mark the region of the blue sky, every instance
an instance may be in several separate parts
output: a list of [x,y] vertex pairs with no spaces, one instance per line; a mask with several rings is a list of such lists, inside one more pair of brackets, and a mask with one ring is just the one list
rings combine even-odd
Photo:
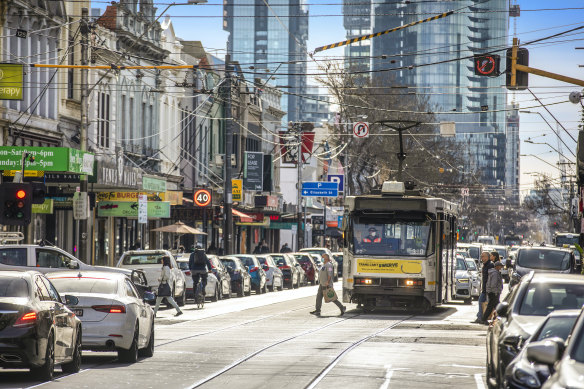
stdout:
[[[583,7],[583,0],[565,0],[553,2],[546,0],[519,0],[518,3],[522,9],[521,16],[516,19],[517,36],[524,42],[553,34],[584,24],[584,10],[552,11],[529,11],[538,9]],[[209,0],[208,5],[184,6],[174,6],[167,12],[172,18],[177,35],[186,40],[201,40],[208,51],[223,57],[228,34],[222,30],[222,0]],[[568,36],[564,39],[572,41],[559,44],[543,45],[539,47],[530,47],[530,66],[584,80],[584,68],[579,68],[578,64],[584,64],[584,50],[576,50],[575,47],[584,47],[584,33],[584,29],[577,35]],[[342,0],[307,0],[310,12],[308,51],[312,51],[315,47],[345,39],[345,33],[342,23]],[[557,148],[558,139],[538,114],[522,114],[520,128],[521,140],[521,154],[534,154],[555,166],[558,160],[558,154],[545,145],[535,145],[523,142],[530,137],[537,142],[547,142]],[[546,103],[566,100],[570,91],[583,89],[560,82],[530,75],[530,87]],[[533,157],[521,157],[521,181],[522,189],[527,189],[533,181],[531,172],[544,172],[558,178],[560,171]],[[577,122],[580,117],[580,106],[567,103],[549,106],[550,110],[563,125],[576,137]],[[516,93],[515,98],[523,108],[537,106],[528,91]],[[556,128],[555,121],[541,108],[529,108],[530,111],[539,112]],[[575,153],[575,142],[560,129],[565,142]],[[342,55],[342,50],[327,52],[327,55]],[[562,145],[565,156],[572,157],[571,153]],[[510,35],[514,32],[513,21],[510,26]],[[323,14],[340,16],[315,17]],[[159,12],[165,7],[159,5]]]

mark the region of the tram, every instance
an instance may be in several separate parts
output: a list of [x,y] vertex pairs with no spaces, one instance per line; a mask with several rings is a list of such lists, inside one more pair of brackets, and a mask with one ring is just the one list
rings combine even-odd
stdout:
[[427,310],[450,300],[456,291],[456,256],[457,205],[443,199],[424,196],[418,191],[407,190],[403,182],[383,182],[380,194],[349,196],[345,200],[343,223],[344,238],[343,285],[343,301],[357,303],[365,310],[381,307]]

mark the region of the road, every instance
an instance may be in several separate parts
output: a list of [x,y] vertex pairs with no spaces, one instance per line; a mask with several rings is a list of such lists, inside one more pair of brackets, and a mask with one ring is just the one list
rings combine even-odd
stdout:
[[126,388],[130,387],[171,389],[236,387],[241,388],[329,388],[333,387],[386,388],[484,388],[485,339],[486,327],[470,323],[474,318],[478,306],[453,303],[439,308],[429,314],[419,315],[402,312],[381,311],[364,314],[353,305],[348,305],[348,312],[341,318],[337,309],[333,304],[324,304],[321,318],[308,314],[314,307],[316,286],[207,303],[202,311],[187,303],[184,315],[174,318],[174,310],[160,311],[156,322],[156,344],[154,357],[130,365],[118,363],[115,353],[84,352],[82,369],[78,374],[67,375],[57,372],[54,382],[42,384],[31,380],[28,371],[0,371],[0,388]]

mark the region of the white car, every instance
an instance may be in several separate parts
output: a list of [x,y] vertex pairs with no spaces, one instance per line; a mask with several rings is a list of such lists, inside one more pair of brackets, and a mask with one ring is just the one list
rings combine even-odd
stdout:
[[124,252],[117,263],[117,267],[131,270],[138,269],[143,271],[147,279],[148,285],[152,287],[152,291],[156,293],[158,288],[162,267],[162,257],[169,256],[172,265],[169,282],[175,300],[179,306],[183,306],[185,302],[186,292],[186,282],[184,274],[179,268],[173,255],[168,250],[138,250],[136,251],[128,251]]
[[468,271],[471,275],[471,296],[474,298],[479,298],[481,291],[481,274],[474,260],[470,257],[465,259],[467,265]]
[[134,363],[139,356],[151,357],[154,352],[154,315],[151,306],[143,300],[131,281],[122,273],[94,271],[90,270],[73,273],[68,271],[56,272],[47,274],[47,278],[51,281],[59,293],[78,297],[79,303],[69,307],[82,322],[82,348],[87,350],[104,351],[117,350],[119,359],[124,362]]
[[[190,254],[186,254],[180,256],[176,259],[178,266],[184,274],[186,283],[186,298],[194,298],[194,294],[192,274],[189,268],[189,258]],[[217,297],[219,294],[219,283],[217,278],[212,272],[208,272],[207,283],[205,290],[206,297],[211,297],[212,301],[217,301]]]
[[52,246],[30,245],[11,244],[0,246],[0,270],[34,270],[43,273],[70,269],[71,270],[86,270],[93,269],[93,267],[84,263],[67,252],[57,247]]
[[278,267],[271,256],[268,254],[263,255],[256,255],[266,274],[266,283],[267,287],[270,291],[283,290],[284,286],[283,276],[282,272]]

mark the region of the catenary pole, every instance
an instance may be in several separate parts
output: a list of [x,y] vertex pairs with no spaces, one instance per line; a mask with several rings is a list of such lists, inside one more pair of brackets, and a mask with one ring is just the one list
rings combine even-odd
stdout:
[[232,171],[231,156],[233,151],[232,116],[233,115],[232,102],[231,56],[228,54],[225,59],[225,77],[226,79],[224,88],[226,92],[224,107],[225,125],[225,146],[224,169],[224,218],[223,239],[225,254],[228,255],[233,253],[232,208]]

